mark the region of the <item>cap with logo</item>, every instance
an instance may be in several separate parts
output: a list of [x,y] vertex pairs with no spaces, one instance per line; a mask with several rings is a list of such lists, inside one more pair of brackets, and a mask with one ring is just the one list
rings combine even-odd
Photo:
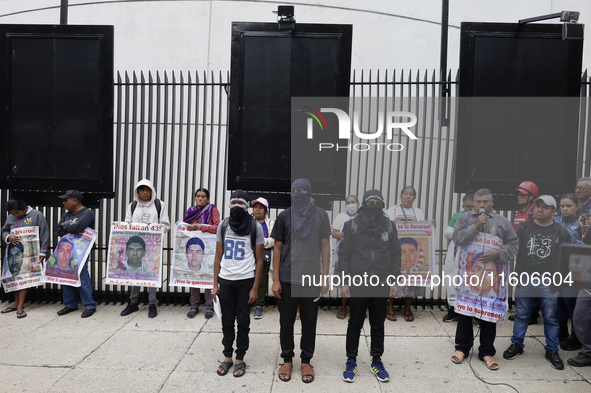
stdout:
[[83,197],[82,193],[76,190],[68,190],[64,195],[60,195],[59,198],[61,199],[74,198],[81,202],[82,202],[84,197]]

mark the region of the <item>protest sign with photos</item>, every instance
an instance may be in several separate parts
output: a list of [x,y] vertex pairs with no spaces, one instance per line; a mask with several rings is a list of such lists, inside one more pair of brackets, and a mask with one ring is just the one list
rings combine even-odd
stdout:
[[35,226],[19,228],[13,228],[9,234],[19,237],[19,243],[15,244],[9,243],[6,252],[2,269],[2,281],[5,292],[10,292],[40,285],[44,283],[43,269],[39,261],[39,228]]
[[84,267],[97,236],[97,232],[90,228],[86,228],[81,233],[75,234],[70,233],[63,235],[53,253],[45,266],[45,274],[46,282],[77,287],[81,286],[79,274]]
[[184,287],[213,288],[213,272],[216,247],[216,235],[198,230],[189,230],[189,224],[177,222],[175,227],[173,259],[171,269],[170,285]]
[[404,222],[398,221],[396,225],[402,253],[401,258],[401,275],[406,278],[405,285],[420,286],[431,286],[431,276],[435,270],[435,253],[433,239],[433,224],[429,221],[408,221]]

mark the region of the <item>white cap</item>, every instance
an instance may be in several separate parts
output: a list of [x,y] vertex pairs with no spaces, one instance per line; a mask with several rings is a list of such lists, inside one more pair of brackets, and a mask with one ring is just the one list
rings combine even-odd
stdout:
[[553,206],[555,210],[557,208],[557,204],[555,199],[552,196],[548,195],[541,195],[540,197],[536,198],[534,202],[537,202],[538,200],[543,201],[546,205],[551,206]]

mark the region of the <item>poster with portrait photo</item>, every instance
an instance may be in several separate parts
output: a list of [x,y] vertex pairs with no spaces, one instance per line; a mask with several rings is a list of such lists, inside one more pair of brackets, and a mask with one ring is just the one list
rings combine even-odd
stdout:
[[111,229],[108,251],[107,268],[105,284],[111,284],[161,288],[162,284],[162,250],[163,226],[158,224],[150,224],[119,222],[113,222]]
[[2,282],[5,292],[9,292],[41,285],[45,282],[43,272],[42,266],[39,262],[39,229],[37,226],[14,228],[11,231],[11,235],[19,237],[19,244],[8,244],[4,259],[2,266]]
[[435,270],[435,254],[433,238],[433,224],[429,221],[412,221],[402,222],[396,222],[398,235],[402,252],[401,257],[401,275],[406,278],[406,285],[427,287],[431,285],[431,276]]
[[46,282],[77,287],[81,287],[79,275],[87,260],[97,236],[97,232],[90,228],[86,228],[81,233],[75,234],[68,233],[62,236],[53,253],[45,265],[45,276]]
[[479,233],[471,242],[464,246],[458,247],[456,255],[457,276],[453,277],[453,283],[456,287],[456,302],[455,311],[463,315],[476,317],[489,322],[504,322],[508,306],[507,300],[509,267],[509,263],[502,263],[498,260],[482,262],[480,258],[484,253],[501,248],[503,244],[503,240],[493,234]]
[[209,288],[213,288],[213,275],[214,261],[216,249],[216,235],[211,233],[188,229],[188,223],[177,222],[175,226],[173,259],[171,269],[170,286]]

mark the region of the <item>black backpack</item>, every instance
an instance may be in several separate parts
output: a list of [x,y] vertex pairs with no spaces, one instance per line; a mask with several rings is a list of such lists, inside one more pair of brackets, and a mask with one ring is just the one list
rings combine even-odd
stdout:
[[[256,247],[257,229],[256,224],[258,223],[254,217],[251,217],[252,221],[253,221],[251,229],[250,236],[251,248],[254,252]],[[227,218],[223,220],[222,225],[221,233],[222,237],[222,242],[225,248],[225,236],[229,223],[229,218]]]
[[[162,208],[161,202],[159,199],[155,199],[154,201],[154,205],[155,205],[157,212],[159,222]],[[138,203],[137,200],[134,200],[131,204],[131,211],[132,215],[133,215]]]

